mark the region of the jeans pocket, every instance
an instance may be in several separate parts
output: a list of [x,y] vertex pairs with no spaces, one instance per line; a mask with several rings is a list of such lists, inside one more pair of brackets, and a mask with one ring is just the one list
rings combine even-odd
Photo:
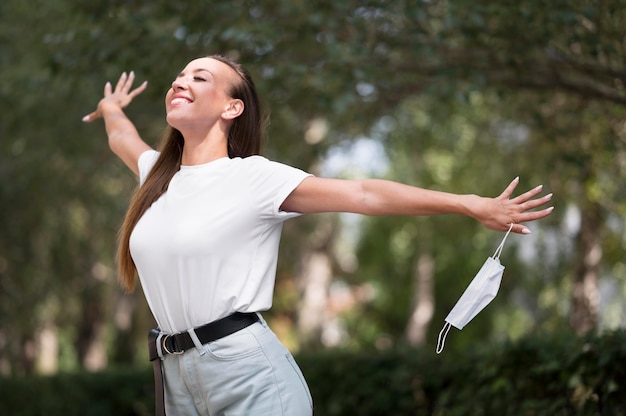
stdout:
[[298,377],[308,397],[309,404],[313,409],[313,402],[311,393],[307,383],[301,370],[300,369],[291,353],[286,353],[285,356],[287,360]]
[[262,350],[256,337],[246,329],[244,329],[230,335],[207,344],[204,346],[207,352],[215,359],[224,361],[235,360],[252,356],[262,353]]

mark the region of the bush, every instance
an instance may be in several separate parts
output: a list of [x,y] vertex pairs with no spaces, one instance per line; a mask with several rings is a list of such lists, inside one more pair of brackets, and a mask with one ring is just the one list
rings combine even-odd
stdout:
[[474,415],[620,415],[626,414],[626,332],[620,331],[597,337],[576,338],[570,335],[529,337],[513,343],[490,347],[455,355],[435,355],[432,351],[418,350],[392,351],[373,355],[329,352],[322,354],[300,357],[301,365],[310,385],[315,401],[317,416],[354,415],[447,415],[451,416]]
[[146,416],[154,414],[154,388],[152,371],[131,369],[95,373],[61,374],[55,376],[39,377],[33,376],[8,379],[0,379],[0,415],[13,416],[62,416]]
[[[329,351],[299,355],[297,359],[309,383],[314,399],[316,416],[436,415],[440,416],[485,415],[626,415],[626,332],[618,331],[597,337],[591,336],[580,338],[563,335],[535,336],[512,342],[457,354],[444,353],[438,356],[431,350],[402,349],[379,352],[361,352]],[[64,374],[52,377],[37,377],[0,379],[0,415],[32,416],[39,415],[89,416],[112,415],[153,415],[153,385],[151,368],[136,370],[112,371],[93,374]]]

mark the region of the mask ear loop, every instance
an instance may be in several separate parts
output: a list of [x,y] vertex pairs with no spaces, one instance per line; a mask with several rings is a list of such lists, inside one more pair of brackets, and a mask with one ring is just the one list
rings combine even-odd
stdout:
[[[436,353],[439,354],[443,351],[445,345],[445,341],[452,325],[447,321],[444,326],[440,332],[438,336],[437,346],[436,349]],[[494,259],[499,259],[500,255],[502,252],[505,242],[513,227],[514,223],[511,223],[510,227],[499,246],[497,248],[493,256]]]
[[503,249],[503,247],[507,238],[513,227],[514,223],[511,223],[509,230],[508,230],[503,239],[501,243],[497,248],[492,257],[492,258],[497,259],[499,259]]
[[447,321],[444,326],[440,332],[438,338],[436,350],[436,353],[439,354],[443,351],[445,344],[445,340],[449,331],[451,327],[451,324]]

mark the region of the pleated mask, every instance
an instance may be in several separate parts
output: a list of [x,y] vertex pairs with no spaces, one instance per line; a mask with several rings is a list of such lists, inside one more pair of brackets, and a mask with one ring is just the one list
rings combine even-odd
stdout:
[[505,267],[500,262],[500,255],[507,237],[511,231],[513,224],[511,226],[496,250],[493,256],[488,258],[468,286],[446,318],[444,326],[440,332],[438,338],[436,353],[440,354],[443,350],[445,344],[445,340],[451,327],[461,330],[479,313],[496,297],[500,286]]

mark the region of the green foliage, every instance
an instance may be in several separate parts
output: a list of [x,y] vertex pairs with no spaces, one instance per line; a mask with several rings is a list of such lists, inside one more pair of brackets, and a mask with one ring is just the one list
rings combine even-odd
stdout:
[[[478,352],[474,352],[459,365],[460,376],[440,399],[439,405],[442,409],[459,408],[449,414],[500,414],[504,415],[529,414],[585,414],[620,414],[624,412],[626,391],[617,385],[615,380],[624,376],[624,368],[614,364],[620,362],[626,353],[623,343],[625,332],[616,332],[597,337],[576,338],[569,334],[529,337],[514,343],[508,343],[497,349],[483,348]],[[459,381],[463,379],[472,381],[472,388],[464,387]],[[606,360],[614,363],[608,368]]]
[[51,377],[31,376],[0,379],[0,414],[19,416],[52,415],[85,416],[108,416],[112,415],[129,416],[146,416],[154,414],[154,388],[152,372],[130,369],[125,370],[111,370],[99,373],[61,374]]
[[[623,44],[626,13],[621,0],[498,1],[481,0],[425,1],[333,1],[245,0],[211,1],[5,0],[0,3],[0,112],[0,219],[0,341],[0,373],[34,372],[32,348],[42,327],[58,328],[66,352],[70,345],[88,342],[93,328],[104,323],[114,342],[125,344],[127,334],[111,321],[120,297],[115,286],[113,255],[117,228],[136,182],[108,150],[101,125],[83,125],[79,120],[97,104],[105,80],[115,80],[121,71],[135,70],[138,80],[149,79],[149,88],[127,111],[151,145],[164,127],[162,98],[176,72],[191,58],[210,53],[230,54],[250,68],[272,118],[266,156],[309,170],[330,147],[370,131],[382,118],[399,127],[395,133],[381,137],[397,169],[389,176],[406,182],[452,191],[491,194],[518,174],[529,187],[543,181],[556,194],[557,217],[568,204],[586,209],[589,202],[601,205],[615,225],[602,227],[607,273],[623,276],[624,152],[623,106],[625,101]],[[399,337],[404,327],[411,294],[409,278],[413,252],[429,251],[437,255],[438,284],[450,293],[437,301],[440,315],[463,288],[461,277],[484,259],[467,253],[483,253],[491,240],[466,221],[393,219],[386,225],[367,223],[359,279],[380,282],[381,298],[368,309],[368,326],[359,340],[371,341],[384,332]],[[574,257],[560,252],[557,265],[543,257],[536,261],[543,268],[518,274],[513,280],[523,282],[530,303],[540,298],[544,286],[557,295],[568,275],[561,267]],[[316,220],[307,218],[286,225],[279,277],[291,280],[299,252]],[[302,138],[312,119],[322,117],[329,122],[329,133],[320,143],[306,144]],[[134,330],[142,340],[152,322],[145,315],[135,320]],[[533,314],[533,320],[559,320],[559,314],[552,310]],[[532,130],[526,141],[516,141],[513,133],[517,127]],[[570,250],[571,236],[561,233],[556,244]],[[492,330],[486,326],[475,329],[478,337]],[[83,366],[80,357],[65,360]]]
[[375,353],[328,353],[313,355],[301,355],[300,361],[312,389],[316,405],[316,414],[321,415],[469,415],[486,414],[511,415],[576,415],[621,414],[626,410],[626,389],[617,381],[626,375],[624,367],[618,364],[626,357],[626,332],[617,332],[598,337],[576,338],[570,334],[526,337],[516,342],[501,345],[487,344],[458,355],[445,352],[437,357],[431,350],[400,350]]
[[[617,415],[626,412],[626,388],[623,382],[626,376],[626,369],[622,364],[626,358],[626,331],[580,338],[564,333],[557,335],[538,335],[499,345],[486,344],[459,354],[442,353],[436,356],[432,350],[388,350],[380,352],[358,353],[335,351],[301,354],[297,358],[312,391],[316,416],[438,415],[457,416],[486,414],[509,415]],[[151,370],[111,371],[93,374],[65,374],[52,377],[36,377],[0,379],[0,413],[18,416],[54,415],[149,415],[153,408],[153,387]]]

